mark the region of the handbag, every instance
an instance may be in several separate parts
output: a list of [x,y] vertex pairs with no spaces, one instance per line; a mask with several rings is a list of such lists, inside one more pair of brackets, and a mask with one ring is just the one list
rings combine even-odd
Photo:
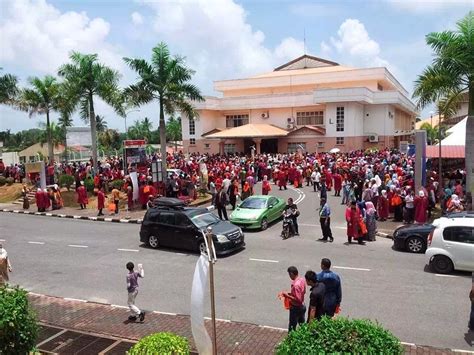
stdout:
[[115,212],[116,207],[115,203],[111,202],[110,204],[109,202],[108,209],[110,212]]
[[366,225],[362,219],[360,220],[359,221],[359,229],[361,234],[364,235],[368,233]]

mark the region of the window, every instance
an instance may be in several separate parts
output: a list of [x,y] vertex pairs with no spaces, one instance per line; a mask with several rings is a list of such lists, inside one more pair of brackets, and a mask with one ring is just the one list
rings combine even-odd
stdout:
[[324,112],[322,111],[311,111],[309,112],[297,112],[297,125],[323,125],[324,123]]
[[205,149],[209,149],[210,148],[210,144],[208,143],[205,144]]
[[268,206],[276,206],[278,203],[278,199],[274,197],[271,197],[268,202]]
[[336,112],[336,131],[341,132],[345,131],[344,130],[344,107],[337,107]]
[[449,227],[444,229],[443,234],[443,239],[446,240],[454,242],[470,244],[474,244],[474,228],[472,227],[465,227],[459,226],[461,227]]
[[224,154],[234,154],[236,151],[236,145],[234,144],[225,144],[224,147]]
[[182,227],[189,226],[191,223],[188,217],[180,213],[178,214],[176,214],[176,225]]
[[195,135],[195,120],[191,118],[189,120],[189,135]]
[[302,150],[306,151],[306,143],[304,142],[300,142],[298,143],[288,143],[288,153],[294,153],[298,151],[298,149],[302,149]]
[[173,212],[169,212],[161,211],[159,214],[158,218],[158,222],[162,224],[173,225],[175,224],[175,213]]
[[247,114],[238,114],[234,115],[226,115],[226,128],[229,128],[241,126],[249,123],[249,115]]
[[196,139],[194,138],[190,138],[190,145],[195,145],[196,143]]
[[318,142],[317,147],[320,148],[324,148],[324,142]]
[[344,143],[344,137],[336,137],[336,145],[343,145]]

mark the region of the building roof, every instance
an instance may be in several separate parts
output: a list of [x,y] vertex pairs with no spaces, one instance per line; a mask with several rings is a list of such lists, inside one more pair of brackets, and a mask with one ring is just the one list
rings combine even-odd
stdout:
[[293,60],[274,69],[274,71],[291,70],[300,69],[315,68],[333,66],[337,66],[340,64],[328,60],[313,56],[305,54]]
[[247,124],[240,126],[236,127],[227,129],[222,131],[207,135],[206,138],[219,138],[223,139],[228,138],[228,139],[235,138],[261,138],[280,137],[287,136],[289,132],[283,129],[270,124]]
[[[37,143],[17,153],[22,157],[24,156],[28,157],[37,155],[39,152],[45,156],[49,155],[48,154],[48,143],[40,144],[42,143]],[[58,155],[63,154],[64,150],[64,146],[63,145],[53,146],[53,151],[54,155]]]
[[[442,158],[465,158],[465,146],[463,145],[452,145],[448,146],[442,146],[441,149],[441,154]],[[439,156],[439,146],[432,145],[430,146],[426,146],[426,157],[429,158],[438,158]]]
[[265,73],[250,77],[252,79],[262,78],[279,77],[300,75],[313,74],[318,74],[335,72],[350,71],[357,70],[357,68],[347,67],[349,66],[336,65],[338,66],[324,66],[318,67],[300,68],[288,70],[275,70],[271,72]]

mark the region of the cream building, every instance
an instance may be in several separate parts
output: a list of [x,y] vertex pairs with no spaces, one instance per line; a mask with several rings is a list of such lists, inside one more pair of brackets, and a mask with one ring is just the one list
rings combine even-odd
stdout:
[[214,85],[215,90],[222,93],[222,97],[206,97],[204,102],[194,103],[199,115],[194,121],[182,116],[183,147],[186,152],[216,153],[249,152],[254,146],[257,152],[274,153],[292,152],[301,147],[309,152],[327,151],[335,147],[345,151],[373,147],[398,147],[401,141],[411,141],[415,118],[415,106],[411,101],[406,90],[386,68],[354,68],[340,65],[333,62],[308,55],[304,55],[277,68],[271,72],[243,79],[216,81]]

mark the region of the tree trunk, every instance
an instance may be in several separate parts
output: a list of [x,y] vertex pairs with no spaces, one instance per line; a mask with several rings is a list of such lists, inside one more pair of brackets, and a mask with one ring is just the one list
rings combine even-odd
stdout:
[[[161,146],[162,166],[162,172],[163,182],[166,182],[167,174],[167,159],[166,144],[166,129],[165,124],[164,109],[163,104],[161,98],[159,102],[160,104],[160,115],[159,124],[160,142]],[[164,191],[164,195],[166,195],[166,191]]]
[[94,171],[94,175],[98,173],[98,165],[97,144],[97,136],[96,119],[94,109],[93,99],[93,95],[89,93],[89,113],[90,117],[91,133],[92,145],[91,150],[92,148],[92,154]]
[[52,138],[51,131],[49,113],[49,108],[46,112],[46,128],[47,132],[48,148],[48,163],[51,164],[54,160],[54,154]]
[[[471,200],[474,195],[474,84],[469,87],[468,99],[469,97],[468,116],[466,126],[465,153],[466,177],[466,191],[471,193]],[[471,202],[471,210],[474,209],[472,206],[472,199]]]

